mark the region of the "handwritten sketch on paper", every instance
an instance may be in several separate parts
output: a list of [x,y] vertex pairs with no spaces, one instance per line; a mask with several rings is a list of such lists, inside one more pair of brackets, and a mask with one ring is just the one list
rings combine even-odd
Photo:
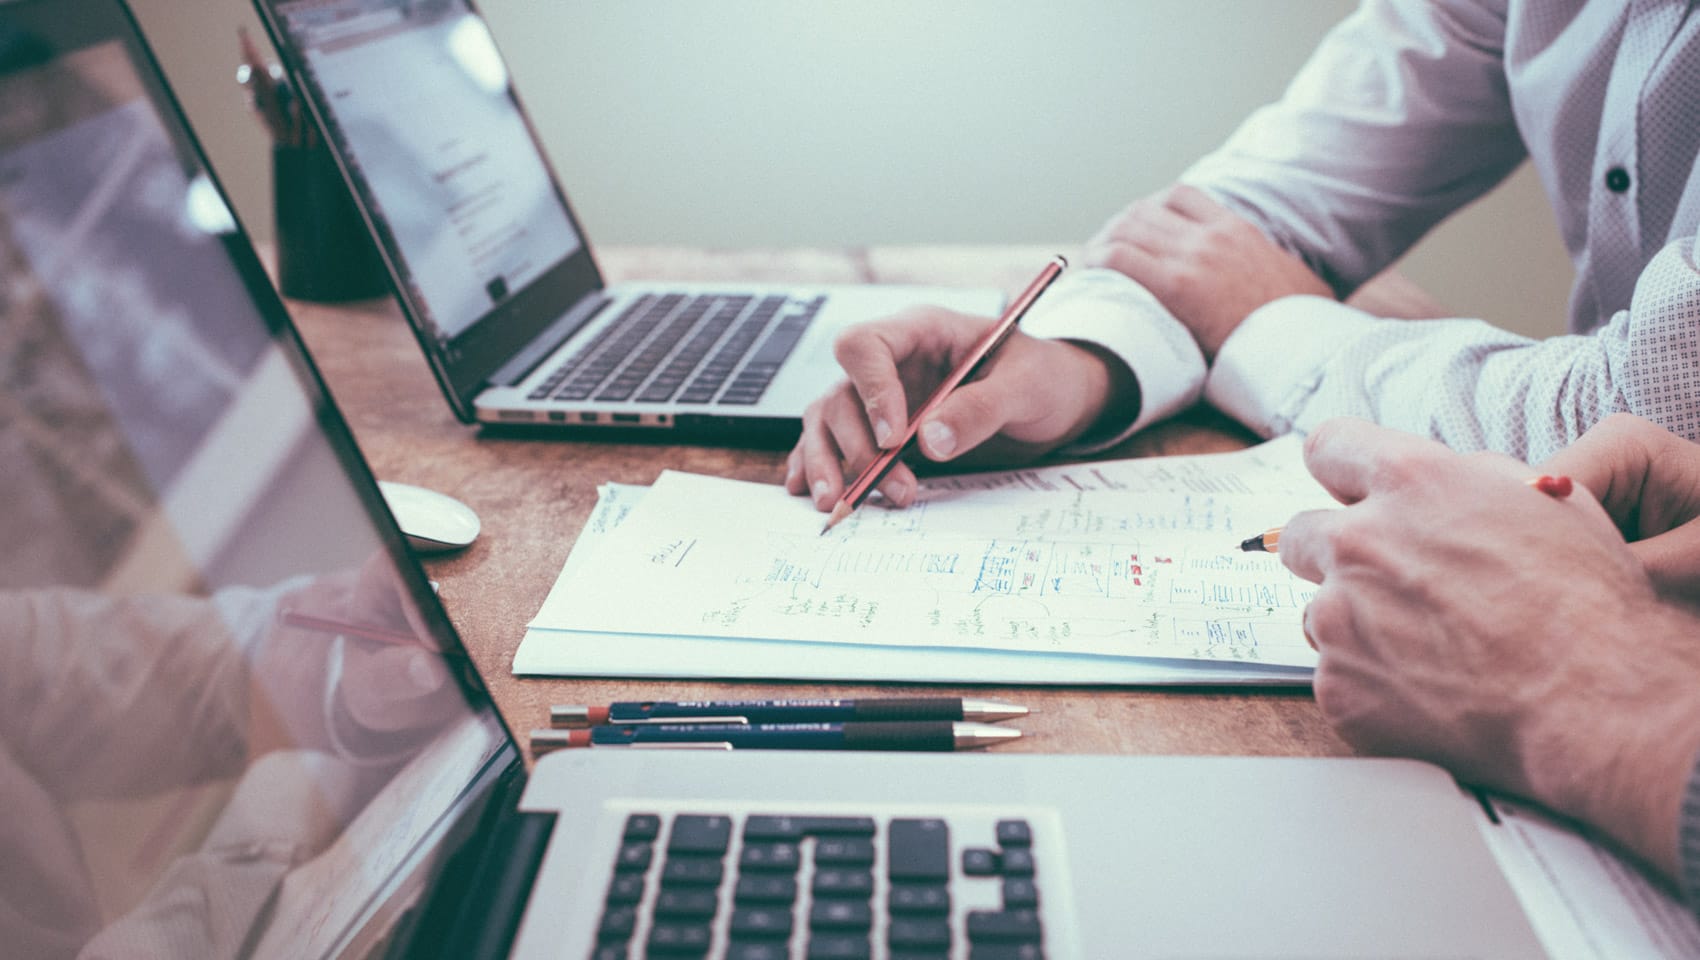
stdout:
[[1315,663],[1298,624],[1313,587],[1289,575],[1274,556],[1238,553],[1238,540],[1285,520],[1298,509],[1331,504],[1324,493],[1292,475],[1295,452],[1266,465],[1241,454],[1183,459],[1224,461],[1213,479],[1177,458],[981,476],[926,486],[917,505],[904,511],[867,506],[822,538],[821,517],[808,502],[770,486],[673,473],[664,474],[598,550],[594,563],[575,566],[532,624],[550,629],[1194,659],[1218,659],[1305,666]]

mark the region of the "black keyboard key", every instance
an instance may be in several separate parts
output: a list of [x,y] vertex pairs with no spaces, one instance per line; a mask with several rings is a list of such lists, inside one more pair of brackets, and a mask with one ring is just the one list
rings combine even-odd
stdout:
[[769,941],[763,942],[734,941],[729,945],[726,955],[726,960],[790,960],[789,944]]
[[745,842],[799,840],[804,834],[803,824],[804,818],[787,816],[751,815],[744,821],[743,836]]
[[693,886],[698,887],[717,887],[722,880],[724,869],[721,861],[707,858],[671,858],[662,866],[661,883],[663,887]]
[[760,348],[751,358],[752,362],[770,365],[776,369],[788,357],[802,337],[818,312],[817,308],[808,312],[789,315],[781,319],[770,336],[765,340]]
[[795,843],[746,843],[740,855],[740,869],[744,871],[759,872],[778,872],[795,873],[800,865],[800,848]]
[[707,920],[713,918],[718,908],[718,897],[715,891],[696,888],[681,888],[661,891],[655,903],[654,914],[659,918]]
[[815,851],[815,862],[820,865],[833,866],[870,866],[875,860],[875,850],[871,840],[857,837],[830,837],[817,840]]
[[706,924],[657,922],[651,927],[648,939],[648,947],[650,954],[697,956],[704,955],[712,941],[711,928]]
[[977,943],[985,941],[994,942],[1037,943],[1042,941],[1041,925],[1037,913],[1029,910],[1010,911],[971,911],[967,914],[966,923],[967,935],[971,942]]
[[615,864],[615,872],[628,873],[641,873],[647,871],[652,861],[653,847],[647,842],[623,843],[617,853]]
[[645,890],[645,879],[642,873],[617,874],[611,883],[605,900],[609,905],[638,903],[642,898]]
[[812,884],[812,895],[817,898],[852,897],[866,900],[872,895],[874,884],[872,871],[849,869],[821,869],[816,871]]
[[723,816],[680,815],[675,817],[667,848],[669,855],[702,855],[723,856],[727,850],[730,842],[732,824],[730,818]]
[[734,891],[734,900],[739,904],[790,904],[796,900],[798,889],[796,878],[788,875],[745,875],[738,878]]
[[870,817],[804,817],[799,819],[806,834],[817,836],[873,837],[877,831],[875,821]]
[[1003,851],[1000,857],[1001,872],[1008,876],[1032,876],[1036,871],[1036,864],[1031,850],[1026,848],[1011,848]]
[[623,941],[630,938],[636,925],[637,913],[635,907],[621,906],[605,911],[600,921],[598,932],[598,939],[603,942],[614,941]]
[[730,921],[730,935],[736,939],[767,939],[788,940],[792,934],[793,916],[790,909],[741,907],[733,911]]
[[981,848],[970,848],[964,850],[962,854],[962,868],[964,873],[969,876],[991,876],[999,873],[999,855],[997,851]]
[[950,898],[947,886],[937,885],[893,884],[888,899],[888,911],[895,915],[938,916],[948,915],[950,908]]
[[813,902],[810,910],[809,923],[812,930],[842,930],[865,931],[871,928],[873,920],[871,906],[866,900],[832,899]]
[[969,960],[1045,960],[1041,946],[1033,943],[1017,944],[986,943],[971,944]]
[[590,956],[590,960],[629,960],[627,945],[623,943],[617,944],[606,944],[599,946],[593,950]]
[[660,829],[660,817],[653,814],[634,814],[627,817],[624,829],[623,838],[626,842],[652,841],[658,837]]
[[807,960],[868,960],[871,956],[871,947],[867,936],[852,936],[839,934],[813,936],[808,943],[806,954]]
[[1030,825],[1026,820],[1014,819],[999,820],[996,825],[996,838],[999,845],[1006,848],[1011,847],[1029,847],[1032,842],[1032,837]]
[[894,883],[909,881],[937,883],[948,880],[950,873],[950,842],[948,826],[942,819],[893,819],[888,826],[888,874]]
[[892,918],[888,933],[888,942],[893,949],[904,948],[948,948],[951,942],[951,932],[948,922],[942,919]]
[[913,948],[893,951],[889,954],[889,960],[950,960],[950,954],[948,949],[934,949]]
[[1039,893],[1036,885],[1030,877],[1006,877],[1002,884],[1002,901],[1005,911],[1021,909],[1033,910],[1039,906]]

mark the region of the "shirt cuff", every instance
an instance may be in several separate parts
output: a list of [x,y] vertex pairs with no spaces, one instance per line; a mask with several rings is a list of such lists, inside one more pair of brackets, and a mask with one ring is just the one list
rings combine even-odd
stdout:
[[1678,883],[1692,910],[1700,916],[1700,757],[1697,757],[1695,766],[1689,777],[1682,800],[1679,817]]
[[1082,342],[1101,348],[1126,364],[1139,386],[1140,404],[1137,410],[1106,412],[1101,428],[1088,438],[1067,447],[1066,454],[1087,454],[1114,446],[1138,430],[1193,405],[1202,392],[1206,370],[1203,356],[1189,331],[1144,287],[1117,271],[1091,267],[1068,274],[1035,304],[1021,328],[1033,336]]
[[1253,311],[1225,341],[1203,387],[1205,400],[1266,439],[1288,432],[1293,428],[1293,411],[1319,387],[1323,365],[1347,343],[1379,320],[1372,315],[1322,296],[1285,296]]

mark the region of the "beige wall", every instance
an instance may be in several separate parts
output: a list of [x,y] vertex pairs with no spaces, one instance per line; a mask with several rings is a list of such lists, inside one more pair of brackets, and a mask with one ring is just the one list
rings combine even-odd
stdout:
[[[792,0],[486,1],[482,4],[576,209],[595,244],[680,243],[712,246],[956,242],[1064,242],[1081,240],[1126,201],[1162,186],[1193,158],[1220,141],[1249,110],[1273,97],[1326,29],[1353,6],[1350,0],[874,0],[804,3]],[[1561,330],[1570,271],[1539,188],[1525,170],[1488,200],[1443,226],[1407,260],[1408,272],[1456,310],[1537,335]],[[264,141],[232,83],[235,23],[255,21],[243,0],[133,0],[244,218],[261,236],[270,232]]]

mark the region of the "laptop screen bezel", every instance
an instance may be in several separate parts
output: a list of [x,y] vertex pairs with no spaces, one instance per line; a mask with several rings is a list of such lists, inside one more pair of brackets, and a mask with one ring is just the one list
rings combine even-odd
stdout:
[[[449,654],[444,663],[461,665],[451,671],[467,698],[484,705],[500,726],[504,741],[479,770],[471,771],[460,798],[445,811],[432,832],[387,879],[376,900],[343,936],[353,937],[396,920],[430,874],[429,868],[442,858],[441,842],[463,818],[481,813],[484,799],[502,779],[525,775],[518,744],[424,572],[411,553],[349,428],[233,208],[232,228],[218,239],[273,343],[287,360],[307,403],[312,407],[314,423],[349,481],[404,588],[432,631],[432,641]],[[0,76],[48,63],[73,51],[113,41],[123,45],[175,151],[207,177],[228,208],[228,195],[191,128],[185,111],[171,90],[127,0],[0,0],[0,14],[47,42],[48,50],[13,62],[0,61]]]
[[[469,424],[476,421],[475,397],[490,385],[491,375],[582,301],[604,289],[605,283],[594,256],[591,243],[575,213],[515,85],[510,81],[507,89],[531,145],[547,173],[553,193],[579,241],[578,250],[487,311],[445,346],[438,341],[424,305],[414,300],[404,254],[379,213],[380,209],[365,177],[347,161],[350,146],[325,104],[325,93],[306,68],[305,57],[284,28],[274,0],[252,1],[319,135],[328,144],[388,274],[397,301],[458,419]],[[472,0],[460,0],[479,21],[486,19]]]

